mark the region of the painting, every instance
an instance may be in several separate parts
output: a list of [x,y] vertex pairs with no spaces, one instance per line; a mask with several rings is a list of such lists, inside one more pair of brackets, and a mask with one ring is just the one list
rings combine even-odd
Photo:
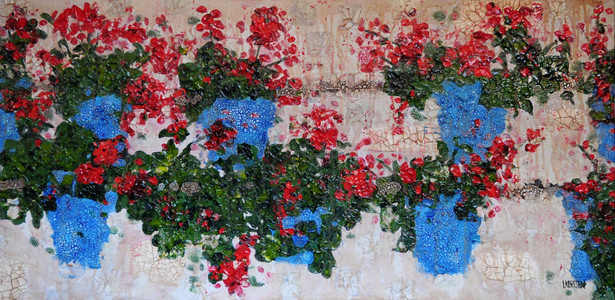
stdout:
[[358,0],[266,1],[104,0],[99,2],[5,1],[0,18],[0,299],[615,299],[615,67],[613,1],[486,1]]

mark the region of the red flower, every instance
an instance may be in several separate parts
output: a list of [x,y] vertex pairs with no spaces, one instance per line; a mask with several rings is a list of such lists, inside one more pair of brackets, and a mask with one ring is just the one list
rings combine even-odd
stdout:
[[299,187],[293,187],[292,183],[289,181],[288,183],[287,181],[284,187],[283,198],[286,202],[290,201],[294,204],[297,200],[302,199],[302,195],[297,193],[296,192],[298,188]]
[[572,32],[567,24],[563,24],[561,32],[560,30],[554,32],[554,33],[558,38],[561,42],[571,42],[574,40],[572,36]]
[[215,9],[208,13],[206,8],[203,6],[197,7],[197,12],[204,14],[202,18],[200,23],[196,25],[196,30],[203,33],[202,38],[210,38],[218,40],[224,40],[225,37],[222,31],[225,27],[225,26],[220,20],[216,20],[221,17],[221,13],[219,10]]
[[536,139],[541,138],[541,129],[531,130],[533,129],[528,128],[526,131],[526,135],[528,140],[532,140]]
[[104,168],[96,167],[92,166],[92,164],[88,162],[89,163],[81,164],[74,172],[77,177],[77,182],[84,184],[96,183],[94,184],[102,184],[104,180],[102,176],[104,172]]
[[243,287],[249,286],[249,283],[247,282],[248,276],[248,263],[242,262],[229,261],[221,264],[218,268],[214,268],[215,272],[212,273],[214,279],[219,279],[218,275],[224,275],[223,282],[228,289],[229,294],[233,294],[237,293],[240,297],[243,293]]
[[[144,170],[140,170],[139,174],[134,174],[128,173],[123,176],[125,177],[116,177],[114,186],[119,194],[123,194],[135,199],[141,198],[152,194],[152,188],[148,184],[154,185],[158,180],[154,177],[148,175]],[[134,199],[129,202],[134,203]]]
[[205,131],[209,139],[205,143],[205,147],[209,150],[213,150],[215,151],[221,149],[224,145],[228,143],[234,139],[238,133],[235,129],[224,126],[221,120],[217,120],[207,129]]
[[526,144],[525,147],[525,149],[527,152],[534,153],[540,145],[541,144]]
[[411,168],[407,162],[405,162],[401,165],[400,172],[400,176],[403,182],[406,183],[411,183],[415,181],[416,181],[416,175],[417,177],[416,170],[412,168]]
[[414,187],[415,193],[419,195],[422,194],[422,185],[420,184],[416,184]]
[[449,170],[454,177],[461,177],[462,173],[460,167],[457,165],[451,165],[449,168]]
[[459,74],[466,73],[473,74],[474,76],[481,77],[491,78],[492,75],[490,69],[491,60],[495,57],[494,51],[485,45],[488,39],[492,39],[492,35],[485,34],[481,32],[475,32],[471,40],[458,48],[459,61],[461,65],[459,70]]
[[273,6],[268,8],[267,7],[257,8],[251,16],[251,21],[250,30],[252,33],[247,40],[248,43],[260,46],[267,45],[278,41],[281,36],[281,32],[286,32],[284,26],[280,23],[278,18],[281,14],[277,7]]
[[307,138],[314,147],[318,150],[331,149],[337,146],[339,130],[335,126],[343,121],[342,115],[331,109],[327,109],[324,105],[315,107],[310,113],[304,114],[308,121],[300,124],[293,118],[291,121],[296,129],[290,131],[295,135],[302,135],[302,137]]
[[98,165],[105,166],[109,166],[116,162],[119,158],[119,151],[116,149],[117,141],[109,140],[105,140],[95,144],[98,147],[93,151],[94,159],[94,163]]
[[343,186],[346,191],[348,197],[355,195],[362,198],[367,198],[371,197],[376,188],[372,174],[369,170],[362,168],[350,171],[348,170],[344,170],[345,176],[343,173]]
[[582,183],[576,186],[575,191],[581,194],[585,194],[589,193],[590,189],[590,187],[588,183]]
[[416,158],[412,160],[412,164],[417,165],[415,166],[420,167],[424,165],[424,161],[423,158],[419,157]]

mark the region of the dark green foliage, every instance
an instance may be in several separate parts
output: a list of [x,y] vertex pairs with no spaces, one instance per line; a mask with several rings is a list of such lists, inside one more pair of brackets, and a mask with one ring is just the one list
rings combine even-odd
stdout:
[[[196,97],[200,98],[198,102],[185,106],[186,117],[191,121],[196,121],[202,111],[212,105],[215,100],[219,98],[236,99],[255,98],[274,99],[275,95],[274,91],[267,89],[264,83],[277,74],[276,70],[262,64],[260,60],[252,60],[237,58],[236,53],[225,48],[216,46],[215,42],[209,42],[198,49],[194,63],[181,64],[178,69],[180,84],[187,91],[187,96],[192,98]],[[244,76],[244,72],[252,73],[251,80]]]
[[104,96],[115,94],[119,97],[123,96],[122,92],[128,83],[140,77],[143,73],[138,67],[147,61],[149,56],[140,44],[133,44],[135,51],[125,51],[117,49],[111,54],[103,56],[97,54],[95,45],[84,43],[78,45],[70,51],[68,47],[66,41],[62,40],[59,44],[60,49],[65,48],[65,52],[55,51],[56,55],[61,58],[68,56],[71,60],[70,66],[66,67],[58,66],[54,67],[54,74],[50,80],[60,86],[54,108],[66,118],[73,116],[77,113],[77,108],[80,103],[99,96]]

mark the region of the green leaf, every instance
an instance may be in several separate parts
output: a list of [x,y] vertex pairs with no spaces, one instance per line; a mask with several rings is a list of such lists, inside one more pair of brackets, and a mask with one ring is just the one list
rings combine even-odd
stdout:
[[192,16],[188,18],[188,24],[193,25],[195,25],[199,23],[200,21],[200,19],[193,16]]
[[438,140],[437,143],[437,148],[440,156],[444,157],[448,157],[449,150],[448,147],[444,141],[440,140]]
[[418,121],[423,121],[427,119],[427,118],[420,113],[416,108],[412,108],[411,113],[412,118]]
[[572,102],[572,104],[574,104],[573,97],[573,93],[570,91],[566,91],[561,94],[560,93],[560,97],[564,100]]
[[533,115],[533,106],[532,102],[528,99],[524,99],[520,101],[520,108],[527,112],[531,115]]
[[605,113],[600,111],[595,111],[593,110],[589,112],[590,117],[595,121],[604,121],[608,118],[607,117]]
[[255,276],[250,276],[248,280],[251,286],[259,287],[264,285],[264,283],[258,282]]
[[54,21],[53,17],[49,14],[45,12],[41,14],[41,18],[49,22],[50,23],[54,23]]

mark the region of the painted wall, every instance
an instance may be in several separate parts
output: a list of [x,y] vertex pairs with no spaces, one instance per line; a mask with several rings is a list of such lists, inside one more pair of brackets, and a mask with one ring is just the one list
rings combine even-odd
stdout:
[[[21,225],[0,219],[0,299],[20,299],[223,299],[241,297],[252,299],[591,299],[595,286],[591,275],[592,267],[581,248],[587,237],[572,236],[570,229],[588,204],[561,190],[565,183],[577,178],[586,181],[594,166],[577,146],[588,140],[606,175],[614,164],[608,161],[608,142],[615,134],[594,124],[587,101],[592,96],[564,86],[548,96],[544,105],[533,95],[533,113],[508,107],[485,107],[477,101],[487,89],[486,83],[470,85],[487,77],[468,74],[468,85],[452,84],[430,94],[423,110],[401,109],[404,119],[395,114],[400,105],[392,94],[384,92],[384,75],[381,71],[362,72],[361,67],[368,59],[357,38],[369,39],[361,28],[376,18],[396,33],[402,20],[415,18],[430,25],[431,35],[456,48],[470,40],[465,34],[479,30],[485,19],[485,3],[478,1],[206,1],[170,0],[166,1],[108,0],[97,3],[100,12],[110,18],[150,18],[145,28],[152,36],[171,37],[171,30],[161,24],[172,26],[173,34],[185,32],[175,43],[182,46],[195,42],[176,64],[196,61],[195,50],[206,42],[189,18],[203,16],[196,9],[201,5],[223,12],[219,20],[226,25],[224,47],[249,54],[250,43],[246,41],[254,8],[274,5],[287,12],[286,34],[295,36],[300,61],[284,69],[303,82],[302,99],[295,105],[281,105],[262,99],[244,103],[217,101],[187,124],[188,138],[177,145],[180,150],[200,137],[212,139],[207,130],[231,108],[233,117],[247,123],[252,112],[264,119],[255,132],[239,128],[236,136],[257,147],[259,159],[264,156],[266,143],[288,145],[311,120],[307,114],[322,104],[342,117],[334,137],[352,145],[339,151],[386,160],[412,162],[412,158],[439,155],[438,140],[446,141],[452,153],[456,131],[468,131],[464,121],[492,122],[489,139],[481,137],[473,153],[488,152],[498,134],[513,141],[518,149],[507,193],[486,199],[474,212],[477,218],[457,219],[454,209],[462,196],[443,196],[411,205],[417,247],[408,252],[397,252],[401,232],[382,231],[399,215],[383,213],[377,204],[359,210],[360,222],[350,230],[341,229],[341,243],[332,252],[335,263],[329,278],[310,272],[307,266],[320,258],[298,257],[262,263],[250,249],[248,272],[232,295],[226,282],[211,283],[207,278],[213,264],[202,257],[201,244],[217,245],[216,235],[210,235],[197,246],[186,246],[184,256],[173,259],[160,258],[151,236],[144,233],[143,222],[128,217],[125,209],[116,213],[114,206],[131,205],[118,185],[98,193],[99,200],[80,201],[76,194],[55,197],[56,209],[47,211],[36,229],[30,213]],[[104,168],[126,170],[136,161],[131,159],[159,152],[170,137],[159,137],[159,132],[185,118],[169,106],[191,106],[178,100],[172,91],[185,87],[176,74],[148,70],[163,86],[170,105],[154,108],[161,114],[140,123],[137,117],[126,124],[135,133],[125,134],[126,140],[112,146],[125,155],[124,165],[115,159]],[[542,46],[558,39],[553,33],[567,23],[573,31],[570,61],[589,59],[581,48],[586,41],[576,23],[586,22],[588,34],[595,6],[601,4],[612,14],[602,13],[606,24],[613,24],[613,1],[542,1],[543,17],[528,31]],[[87,138],[97,143],[128,131],[125,127],[96,119],[125,111],[126,95],[117,100],[96,96],[82,101],[73,119],[81,127],[95,132]],[[272,230],[286,247],[299,247],[306,235],[280,236],[284,230],[297,229],[301,222],[314,234],[321,219],[327,229],[327,204],[322,211],[303,209],[273,223]],[[36,49],[55,49],[62,37],[47,23],[48,38],[40,41],[25,59],[25,70],[34,77],[54,72],[35,58]],[[83,2],[63,1],[15,0],[37,17],[44,12],[60,11]],[[348,201],[357,207],[374,199],[385,199],[385,181],[374,180],[370,197],[361,197],[356,186],[344,191]],[[194,144],[191,153],[204,166],[231,154],[212,153]],[[20,204],[10,197],[2,199],[9,219],[16,217]],[[373,178],[387,178],[402,171],[372,166]],[[77,243],[85,231],[94,242],[78,248],[66,248],[60,243]],[[498,7],[532,7],[531,1],[498,1]],[[44,116],[54,127],[60,124],[63,119],[57,110]],[[248,244],[236,235],[231,244],[237,249]],[[48,177],[61,185],[66,174],[55,173]],[[572,102],[561,99],[562,91],[573,90]],[[8,184],[8,168],[1,167],[2,184]],[[612,28],[608,29],[607,49],[613,49]],[[61,95],[64,86],[42,87]],[[2,5],[4,20],[12,10],[11,5]],[[527,131],[540,129],[539,138],[531,139]],[[407,182],[399,175],[395,180],[405,191]],[[51,128],[44,137],[52,141],[57,128]],[[217,183],[200,181],[201,191]],[[245,34],[234,24],[244,21]],[[533,151],[527,151],[526,144],[540,145]],[[605,238],[613,245],[612,228]],[[13,144],[9,142],[3,151],[8,154]],[[454,101],[450,112],[446,109],[447,101]],[[169,190],[172,182],[161,182]],[[9,119],[3,128],[14,126]],[[95,219],[83,221],[85,214]],[[43,86],[48,79],[34,83]]]

